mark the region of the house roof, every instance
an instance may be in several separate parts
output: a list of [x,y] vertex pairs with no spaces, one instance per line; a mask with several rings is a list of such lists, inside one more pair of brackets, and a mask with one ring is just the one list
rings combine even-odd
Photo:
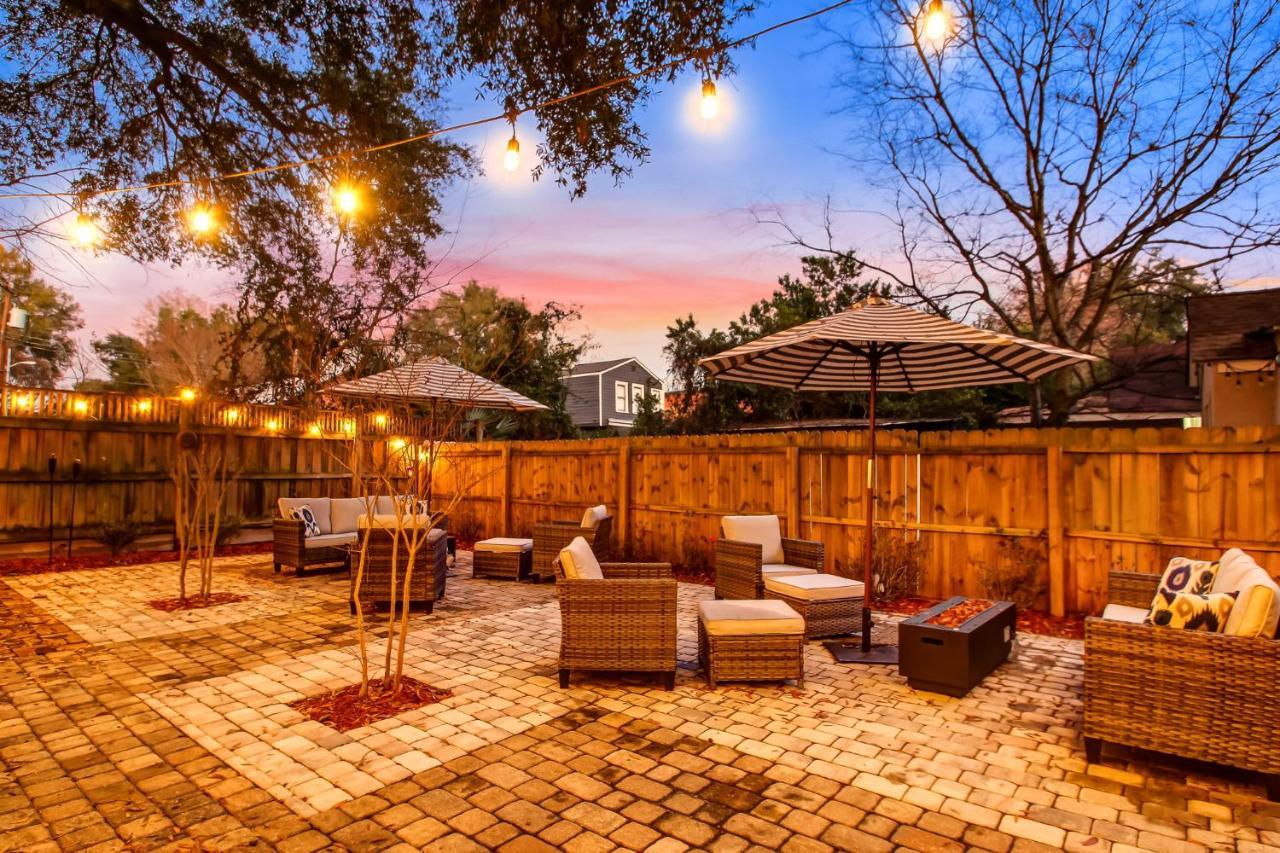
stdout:
[[625,364],[633,362],[652,377],[660,381],[660,377],[634,357],[625,357],[616,359],[578,363],[566,376],[571,377],[595,375],[609,371]]
[[1199,393],[1188,381],[1187,360],[1187,342],[1158,343],[1112,349],[1109,358],[1123,378],[1119,384],[1105,392],[1107,409],[1113,412],[1178,413],[1195,410],[1199,405]]
[[1280,327],[1280,287],[1188,297],[1187,314],[1190,347],[1189,356],[1191,363],[1215,362],[1242,359],[1271,359],[1277,354],[1276,334]]

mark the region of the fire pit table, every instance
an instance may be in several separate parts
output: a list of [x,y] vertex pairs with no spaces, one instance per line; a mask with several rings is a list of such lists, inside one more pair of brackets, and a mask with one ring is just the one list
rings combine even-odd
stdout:
[[1009,657],[1016,634],[1016,606],[1012,603],[953,597],[902,622],[899,627],[899,670],[912,688],[962,697]]

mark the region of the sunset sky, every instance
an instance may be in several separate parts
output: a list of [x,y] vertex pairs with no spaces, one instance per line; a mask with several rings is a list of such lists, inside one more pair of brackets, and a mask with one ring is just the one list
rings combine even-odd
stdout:
[[[476,147],[487,173],[452,189],[445,199],[445,220],[452,233],[442,271],[459,279],[474,278],[539,305],[551,299],[580,306],[584,329],[598,344],[588,358],[636,356],[658,372],[666,373],[661,351],[668,322],[690,311],[701,321],[721,324],[770,291],[779,274],[797,269],[798,250],[782,245],[778,234],[754,223],[747,209],[756,205],[783,205],[798,223],[818,209],[826,192],[842,202],[857,194],[857,175],[837,155],[851,128],[837,112],[842,94],[832,86],[832,55],[814,51],[827,37],[811,22],[781,31],[738,53],[739,75],[720,82],[722,115],[709,124],[697,112],[699,80],[691,76],[661,90],[639,116],[651,142],[652,158],[618,187],[606,175],[595,180],[585,198],[574,201],[550,180],[533,183],[525,171],[536,145],[532,125],[519,127],[525,161],[517,174],[505,173],[500,161],[509,131],[501,125],[461,133],[457,138]],[[229,278],[195,263],[176,270],[106,257],[89,262],[86,274],[52,258],[59,281],[72,286],[85,311],[86,335],[129,329],[145,300],[179,288],[209,301],[229,300]],[[459,90],[454,120],[492,113],[492,104],[474,104],[471,91]],[[827,23],[839,27],[840,17],[833,14]]]

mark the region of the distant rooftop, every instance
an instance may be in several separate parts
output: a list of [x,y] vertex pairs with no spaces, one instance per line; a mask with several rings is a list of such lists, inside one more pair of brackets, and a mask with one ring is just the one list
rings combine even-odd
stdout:
[[1189,357],[1192,364],[1232,360],[1271,359],[1277,354],[1276,333],[1280,328],[1280,287],[1188,297],[1187,312],[1190,348]]
[[614,368],[626,363],[634,361],[647,372],[656,376],[652,371],[635,357],[623,357],[614,359],[580,363],[570,370],[567,377],[597,374]]

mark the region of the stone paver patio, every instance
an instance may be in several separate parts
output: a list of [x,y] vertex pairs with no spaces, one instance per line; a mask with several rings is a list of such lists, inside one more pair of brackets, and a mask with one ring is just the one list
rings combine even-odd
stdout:
[[0,584],[0,850],[430,849],[435,850],[964,850],[1280,850],[1280,809],[1246,776],[1110,751],[1103,765],[1086,765],[1079,737],[1081,643],[1024,635],[1018,656],[963,700],[914,692],[890,669],[838,666],[818,643],[808,646],[806,686],[730,685],[709,692],[695,666],[694,612],[709,588],[681,585],[680,675],[671,693],[642,678],[577,678],[567,692],[556,685],[559,614],[551,587],[473,580],[464,553],[434,614],[414,616],[406,673],[455,693],[451,699],[346,734],[301,717],[287,703],[353,682],[358,664],[345,575],[275,576],[268,555],[222,559],[214,588],[252,596],[246,601],[188,613],[160,613],[144,603],[177,593],[173,564],[5,579]]

